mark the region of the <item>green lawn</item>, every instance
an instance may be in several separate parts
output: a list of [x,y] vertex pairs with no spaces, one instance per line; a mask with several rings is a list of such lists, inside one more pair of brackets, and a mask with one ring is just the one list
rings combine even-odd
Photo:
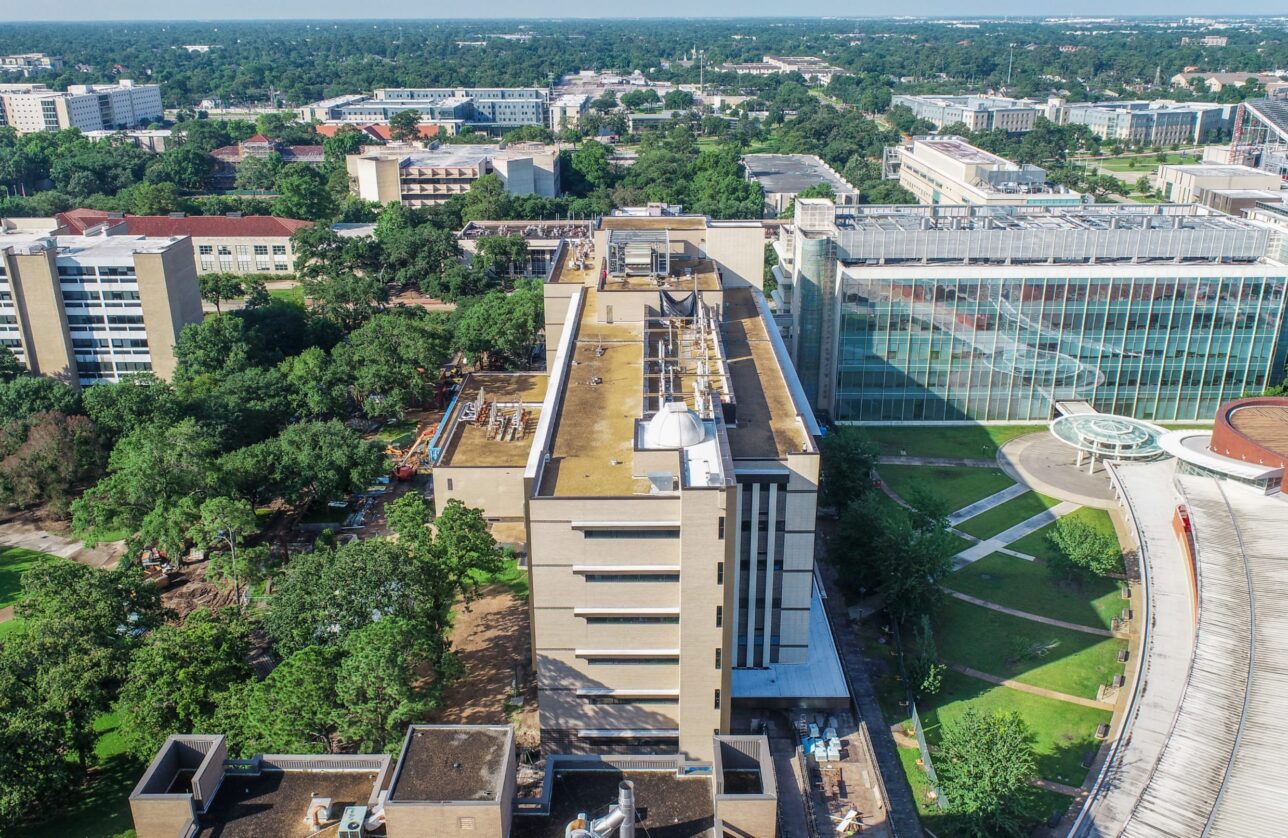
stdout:
[[[1054,530],[1055,522],[1053,522],[1007,545],[1008,549],[1034,556],[1044,561],[1060,557],[1057,549],[1046,537]],[[1116,536],[1112,520],[1107,511],[1090,507],[1082,507],[1065,517],[1084,522],[1103,532]]]
[[996,535],[1060,503],[1057,499],[1052,498],[1030,491],[1016,497],[967,520],[956,526],[958,530],[983,539]]
[[881,454],[893,456],[903,455],[914,456],[952,458],[993,459],[999,447],[1014,438],[1030,433],[1047,431],[1046,425],[940,425],[861,426],[864,433],[879,445]]
[[305,293],[302,285],[297,285],[287,288],[275,288],[268,291],[269,296],[275,300],[285,302],[297,304],[301,306],[305,304]]
[[945,581],[946,586],[956,591],[1005,606],[1063,621],[1098,628],[1111,628],[1113,618],[1126,605],[1120,594],[1120,583],[1113,580],[1097,578],[1074,584],[1067,584],[1051,574],[1046,565],[999,553],[993,553],[950,575]]
[[527,569],[519,566],[517,560],[511,559],[506,559],[501,569],[493,574],[486,574],[476,571],[472,572],[473,579],[480,585],[490,585],[495,584],[503,586],[520,599],[527,599],[529,592],[529,581]]
[[[1114,172],[1146,174],[1155,172],[1160,163],[1153,154],[1138,155],[1115,157],[1090,160],[1092,164]],[[1167,152],[1165,163],[1171,165],[1198,162],[1201,156],[1198,152],[1191,153]],[[1136,167],[1131,166],[1131,160],[1136,160]]]
[[374,437],[378,440],[387,443],[396,443],[400,445],[407,445],[414,440],[414,435],[419,426],[417,422],[411,421],[402,421],[382,426]]
[[21,574],[27,570],[46,560],[58,558],[49,554],[18,547],[0,547],[0,608],[12,605],[17,601],[21,587]]
[[984,713],[1016,711],[1024,719],[1033,734],[1038,773],[1042,778],[1074,786],[1081,785],[1087,773],[1080,765],[1084,755],[1099,747],[1094,735],[1097,724],[1110,722],[1111,712],[1076,705],[991,684],[950,671],[945,674],[941,691],[919,707],[929,743],[933,746],[939,742],[942,724],[952,725],[968,708]]
[[907,500],[914,488],[920,486],[944,499],[950,512],[957,510],[1009,487],[1014,481],[999,469],[949,466],[914,466],[889,464],[880,466],[878,470],[882,480],[897,494]]
[[1010,615],[955,599],[949,599],[936,611],[935,628],[940,655],[944,659],[988,674],[1079,697],[1096,698],[1098,687],[1125,671],[1116,658],[1120,650],[1126,648],[1126,640],[1101,637],[1074,630],[1061,628]]
[[96,746],[96,764],[85,786],[70,796],[59,809],[59,813],[51,819],[25,829],[23,834],[44,838],[134,838],[133,822],[127,798],[145,767],[124,752],[124,744],[115,731],[120,721],[115,714],[105,714],[96,721],[95,728],[101,735]]

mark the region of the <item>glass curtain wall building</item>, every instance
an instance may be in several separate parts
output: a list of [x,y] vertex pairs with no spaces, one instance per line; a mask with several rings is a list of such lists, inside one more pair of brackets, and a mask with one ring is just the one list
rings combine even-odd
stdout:
[[1220,403],[1276,382],[1284,366],[1285,266],[1265,257],[1278,238],[1273,229],[1187,206],[1092,207],[1031,212],[1027,208],[875,207],[837,211],[819,200],[803,211],[799,200],[791,263],[793,339],[798,367],[811,399],[837,421],[1045,421],[1057,400],[1087,400],[1098,410],[1161,422],[1212,418]]

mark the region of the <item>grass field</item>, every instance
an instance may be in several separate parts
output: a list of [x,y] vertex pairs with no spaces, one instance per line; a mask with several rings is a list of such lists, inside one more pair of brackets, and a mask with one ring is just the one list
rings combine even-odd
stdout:
[[932,746],[938,744],[943,724],[951,725],[969,708],[984,713],[1016,711],[1025,721],[1033,735],[1038,774],[1045,779],[1076,786],[1082,784],[1087,772],[1080,766],[1084,755],[1099,747],[1094,735],[1097,724],[1110,722],[1111,712],[1076,705],[991,684],[950,671],[945,674],[940,692],[919,706],[928,741]]
[[271,289],[267,292],[271,298],[278,301],[294,303],[301,305],[305,305],[305,293],[302,285],[297,285],[287,288],[279,288]]
[[1064,584],[1042,563],[1028,561],[1000,553],[993,553],[950,575],[945,581],[946,586],[954,590],[1005,606],[1051,618],[1096,628],[1110,629],[1113,617],[1126,605],[1120,594],[1120,583],[1098,577],[1075,585]]
[[920,486],[944,499],[950,512],[955,511],[1013,485],[1011,478],[998,469],[946,466],[925,466],[881,465],[878,470],[882,480],[897,494],[907,500],[914,488]]
[[942,659],[996,676],[1079,697],[1095,698],[1099,686],[1110,681],[1114,675],[1123,674],[1124,666],[1116,660],[1117,653],[1126,647],[1126,641],[1102,637],[1040,623],[950,598],[935,612],[936,637]]
[[511,559],[506,559],[501,570],[493,574],[486,574],[475,571],[472,577],[481,585],[497,584],[503,586],[520,599],[526,600],[529,594],[529,582],[527,569],[519,566],[517,560]]
[[[1160,163],[1153,154],[1143,154],[1090,160],[1093,165],[1097,165],[1112,172],[1145,174],[1155,172]],[[1198,162],[1201,154],[1197,152],[1192,153],[1168,152],[1164,162],[1169,165]],[[1135,167],[1130,164],[1133,160],[1137,161]]]
[[[1046,538],[1052,532],[1055,526],[1053,522],[1007,545],[1008,549],[1034,556],[1045,561],[1059,557],[1058,549]],[[1112,520],[1107,511],[1088,507],[1082,507],[1065,517],[1084,522],[1105,533],[1116,536]]]
[[84,788],[69,797],[68,803],[52,819],[25,829],[23,834],[44,838],[134,838],[133,822],[127,798],[145,768],[124,752],[124,743],[116,731],[120,719],[114,714],[105,714],[96,721],[95,728],[101,735],[96,746],[96,764]]
[[12,605],[16,602],[20,594],[22,573],[44,561],[58,558],[49,554],[18,547],[0,547],[0,609]]
[[999,447],[1012,439],[1030,433],[1046,431],[1046,425],[934,425],[930,426],[900,425],[896,426],[862,426],[863,432],[878,445],[883,455],[896,456],[901,455],[926,457],[988,459],[994,458]]
[[992,508],[957,525],[956,529],[982,539],[992,537],[1058,504],[1058,500],[1030,491]]

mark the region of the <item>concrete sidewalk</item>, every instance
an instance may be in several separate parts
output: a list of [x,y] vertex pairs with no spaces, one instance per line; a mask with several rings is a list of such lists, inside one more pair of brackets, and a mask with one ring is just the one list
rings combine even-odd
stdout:
[[954,569],[959,569],[978,560],[1064,516],[1080,508],[1078,504],[1067,501],[1062,502],[988,539],[982,541],[958,553],[954,558]]
[[1017,483],[994,494],[984,498],[958,510],[948,516],[948,523],[954,526],[1029,491],[1029,487],[1021,483]]
[[949,589],[945,589],[948,594],[954,598],[996,611],[1047,625],[1108,638],[1119,637],[1127,637],[1126,632],[1120,635],[1106,629],[1092,627],[1060,620],[1000,605],[996,603]]
[[1108,710],[1113,711],[1114,704],[1072,695],[1030,685],[1010,679],[1005,679],[958,664],[949,662],[948,666],[955,671],[986,682],[1024,692],[1095,709]]

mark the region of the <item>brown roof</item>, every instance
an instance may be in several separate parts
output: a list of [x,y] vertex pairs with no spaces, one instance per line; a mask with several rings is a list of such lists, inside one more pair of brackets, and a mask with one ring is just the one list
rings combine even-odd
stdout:
[[86,230],[104,222],[125,223],[128,234],[155,237],[191,236],[200,237],[252,237],[257,238],[288,237],[296,230],[312,226],[314,222],[268,216],[188,216],[180,217],[127,215],[123,218],[111,219],[108,212],[80,208],[58,214],[57,221],[72,235],[83,235]]
[[[387,142],[391,139],[390,126],[386,123],[357,124],[353,123],[327,123],[315,125],[315,132],[325,137],[334,137],[343,127],[352,127],[373,137]],[[419,135],[422,139],[428,139],[438,135],[441,126],[434,124],[419,124],[417,128]]]

